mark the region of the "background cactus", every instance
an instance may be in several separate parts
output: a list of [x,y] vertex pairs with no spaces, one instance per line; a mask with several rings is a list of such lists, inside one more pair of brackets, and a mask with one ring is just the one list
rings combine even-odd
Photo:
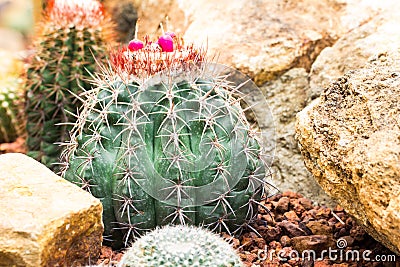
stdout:
[[132,46],[133,51],[123,48],[112,54],[112,69],[104,69],[103,74],[98,76],[97,87],[85,94],[84,107],[71,134],[71,140],[65,144],[62,176],[97,196],[103,202],[103,219],[105,227],[105,240],[117,241],[113,246],[119,246],[121,241],[126,245],[131,238],[144,230],[171,223],[203,225],[213,230],[235,233],[244,227],[255,217],[265,188],[266,167],[262,158],[262,152],[254,132],[247,122],[238,99],[233,95],[238,93],[227,80],[216,76],[205,61],[205,52],[190,46],[184,46],[175,40],[173,53],[162,52],[162,48],[147,39],[144,46]]
[[166,226],[160,229],[157,229],[147,234],[136,241],[125,253],[117,267],[150,267],[154,266],[177,267],[237,267],[244,266],[241,262],[239,257],[229,243],[218,236],[204,229],[196,227],[180,226]]
[[27,92],[26,96],[27,128],[28,135],[27,139],[28,155],[40,161],[49,167],[54,168],[52,164],[58,161],[61,149],[56,143],[65,141],[68,137],[68,132],[72,127],[68,125],[76,121],[74,116],[80,104],[75,95],[91,88],[88,80],[90,72],[94,72],[96,66],[94,57],[101,58],[104,54],[107,45],[112,43],[111,29],[112,25],[108,17],[104,14],[103,7],[98,1],[92,0],[53,0],[47,2],[47,6],[43,16],[43,20],[38,26],[40,31],[35,48],[36,50],[27,72]]
[[1,51],[0,52],[1,63],[0,70],[0,143],[5,143],[14,142],[17,137],[24,135],[24,129],[25,123],[23,110],[24,106],[23,100],[24,96],[23,85],[21,77],[23,70],[23,63],[16,59],[14,55],[10,55],[10,52]]
[[15,141],[18,136],[22,135],[24,127],[23,108],[23,103],[22,101],[23,97],[22,82],[20,78],[13,76],[5,76],[0,78],[0,143],[7,143]]

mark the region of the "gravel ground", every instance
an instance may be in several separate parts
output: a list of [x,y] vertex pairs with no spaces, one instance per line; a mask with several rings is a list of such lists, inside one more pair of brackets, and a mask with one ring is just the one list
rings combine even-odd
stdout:
[[[317,267],[376,267],[380,266],[389,267],[400,267],[400,258],[365,233],[363,229],[339,206],[332,210],[326,207],[314,206],[311,201],[294,192],[284,192],[266,200],[263,205],[270,210],[261,209],[258,219],[252,226],[259,234],[249,230],[237,238],[233,238],[227,234],[222,234],[225,238],[230,239],[233,245],[238,251],[246,267],[273,267],[277,266],[288,267],[294,266]],[[98,264],[111,267],[119,261],[123,253],[104,246]],[[387,258],[384,262],[374,260]],[[315,258],[312,254],[311,250],[315,252]],[[306,257],[311,254],[310,260]],[[303,252],[309,249],[309,253]],[[357,253],[360,258],[356,259]]]

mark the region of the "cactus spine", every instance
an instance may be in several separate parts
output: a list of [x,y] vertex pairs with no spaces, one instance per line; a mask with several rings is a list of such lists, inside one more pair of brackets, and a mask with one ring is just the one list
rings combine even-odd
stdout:
[[167,226],[155,230],[138,239],[125,253],[117,267],[151,267],[155,266],[176,267],[239,267],[244,266],[235,251],[228,242],[207,230],[198,227],[180,226]]
[[[262,159],[260,146],[241,109],[238,99],[234,95],[237,91],[224,79],[209,73],[204,51],[179,43],[175,38],[174,51],[168,53],[147,38],[144,47],[132,46],[131,51],[124,47],[111,55],[112,69],[104,69],[103,74],[98,76],[97,86],[86,94],[82,111],[72,132],[70,141],[65,143],[66,148],[63,154],[63,176],[100,198],[103,204],[103,220],[105,227],[105,240],[115,240],[114,246],[121,245],[121,240],[126,245],[130,239],[144,230],[171,223],[203,225],[213,230],[235,233],[247,225],[255,216],[264,190],[266,167]],[[166,44],[169,50],[172,44]]]
[[79,106],[76,96],[90,88],[90,83],[86,80],[90,78],[89,73],[94,72],[96,66],[94,57],[101,58],[104,54],[107,45],[112,42],[111,35],[112,24],[104,13],[102,5],[97,0],[50,0],[47,4],[42,22],[39,24],[40,32],[37,39],[36,50],[27,72],[27,87],[26,102],[27,124],[26,128],[28,135],[27,140],[28,154],[53,169],[53,163],[58,162],[61,149],[57,143],[65,141],[68,137],[68,131],[72,128],[69,124],[74,123],[76,118],[72,114],[76,113]]

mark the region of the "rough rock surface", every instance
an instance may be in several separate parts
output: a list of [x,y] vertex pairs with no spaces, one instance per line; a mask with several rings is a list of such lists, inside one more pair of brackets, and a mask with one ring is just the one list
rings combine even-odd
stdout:
[[25,155],[16,153],[0,155],[0,266],[79,266],[96,260],[100,253],[103,228],[101,215],[102,209],[100,201],[72,184],[57,176],[44,166]]
[[395,52],[388,54],[381,54],[371,59],[370,63],[365,68],[350,72],[329,86],[318,99],[298,114],[296,130],[302,153],[307,167],[327,193],[335,199],[366,228],[371,235],[396,253],[400,254],[400,126],[399,122],[400,112],[400,52]]
[[[328,47],[323,50],[313,64],[310,73],[310,90],[308,93],[308,100],[314,99],[319,96],[323,89],[327,87],[332,81],[340,77],[348,71],[363,67],[366,63],[368,58],[380,52],[384,52],[399,47],[400,43],[400,32],[398,28],[400,21],[398,14],[400,7],[400,1],[370,1],[370,5],[375,5],[375,9],[376,16],[370,20],[365,20],[365,23],[359,27],[355,27],[352,31],[342,36],[332,47]],[[362,11],[358,12],[362,14]]]
[[305,167],[303,158],[298,147],[298,143],[295,139],[295,128],[296,114],[305,108],[307,99],[307,91],[309,90],[308,75],[304,68],[294,68],[284,74],[278,79],[267,83],[261,87],[263,93],[272,112],[275,124],[262,127],[262,131],[266,129],[265,127],[275,126],[276,140],[276,147],[272,164],[273,176],[273,181],[277,188],[284,191],[289,190],[293,190],[312,199],[318,203],[333,204],[332,200],[328,197]]
[[349,28],[343,27],[340,20],[342,12],[346,12],[344,1],[318,0],[284,1],[266,0],[239,0],[235,1],[225,0],[216,1],[204,0],[195,1],[175,0],[156,1],[152,0],[143,0],[138,7],[138,13],[141,20],[141,32],[159,33],[159,23],[163,21],[165,26],[165,16],[169,16],[171,29],[183,35],[185,39],[206,45],[210,54],[219,53],[219,62],[238,69],[252,77],[256,84],[260,85],[279,76],[291,68],[296,67],[302,67],[309,69],[315,58],[324,47],[329,46]]
[[[160,22],[164,23],[164,28],[174,31],[188,40],[203,44],[207,47],[210,54],[219,53],[219,62],[238,69],[247,74],[259,85],[276,78],[291,68],[303,67],[308,71],[315,59],[324,47],[330,46],[339,38],[366,23],[379,14],[391,13],[396,14],[393,1],[357,0],[290,0],[286,1],[264,0],[238,0],[234,1],[224,0],[217,1],[207,0],[190,1],[182,0],[122,0],[133,4],[137,8],[138,16],[141,20],[139,34],[139,38],[146,34],[160,34]],[[107,6],[113,6],[116,0],[104,0]],[[165,20],[168,15],[169,23]]]

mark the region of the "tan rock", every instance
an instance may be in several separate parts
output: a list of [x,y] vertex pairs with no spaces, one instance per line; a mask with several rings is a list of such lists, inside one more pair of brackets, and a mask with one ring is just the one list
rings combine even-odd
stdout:
[[[396,48],[400,46],[400,34],[398,27],[400,20],[398,13],[400,9],[400,1],[372,1],[364,0],[362,5],[348,7],[354,11],[349,11],[350,14],[358,13],[362,13],[358,8],[373,10],[376,14],[372,20],[367,19],[363,25],[343,35],[332,47],[328,47],[323,50],[312,65],[310,76],[310,84],[311,90],[309,98],[313,98],[318,97],[322,90],[334,80],[340,77],[350,70],[363,67],[367,62],[368,58],[380,52],[384,52]],[[342,19],[346,20],[346,16]]]
[[354,216],[366,229],[369,234],[395,252],[400,254],[400,128],[399,124],[400,110],[400,52],[395,52],[388,54],[381,54],[371,59],[370,63],[366,68],[349,72],[337,81],[328,86],[319,98],[298,114],[296,130],[302,153],[304,157],[306,166],[312,173],[324,190],[341,204],[346,211]]
[[[353,0],[300,0],[296,1],[254,0],[238,0],[234,1],[224,0],[217,1],[205,0],[192,1],[180,0],[124,0],[132,3],[138,8],[138,14],[141,19],[141,33],[160,34],[160,22],[166,23],[165,17],[169,17],[170,25],[169,29],[183,35],[185,39],[205,44],[211,54],[219,53],[219,62],[238,69],[246,73],[259,85],[267,81],[275,79],[288,70],[295,67],[301,67],[309,70],[314,60],[324,47],[330,46],[338,39],[371,20],[379,15],[396,14],[398,4],[391,1]],[[105,0],[111,2],[116,0]]]
[[302,67],[309,69],[315,58],[323,48],[332,44],[336,38],[349,29],[341,27],[340,16],[345,6],[341,1],[319,0],[282,1],[268,0],[239,0],[235,1],[225,0],[216,1],[204,0],[195,1],[169,0],[158,1],[150,0],[143,0],[138,7],[138,13],[141,20],[141,33],[159,33],[159,22],[165,22],[165,16],[169,16],[171,29],[184,36],[185,40],[193,41],[198,44],[204,44],[211,55],[218,53],[220,63],[236,68],[252,77],[256,83],[260,85],[279,76],[292,67]]
[[76,186],[57,176],[44,166],[25,155],[16,153],[0,155],[0,266],[78,266],[95,261],[100,254],[103,228],[101,215],[102,209],[100,201]]

